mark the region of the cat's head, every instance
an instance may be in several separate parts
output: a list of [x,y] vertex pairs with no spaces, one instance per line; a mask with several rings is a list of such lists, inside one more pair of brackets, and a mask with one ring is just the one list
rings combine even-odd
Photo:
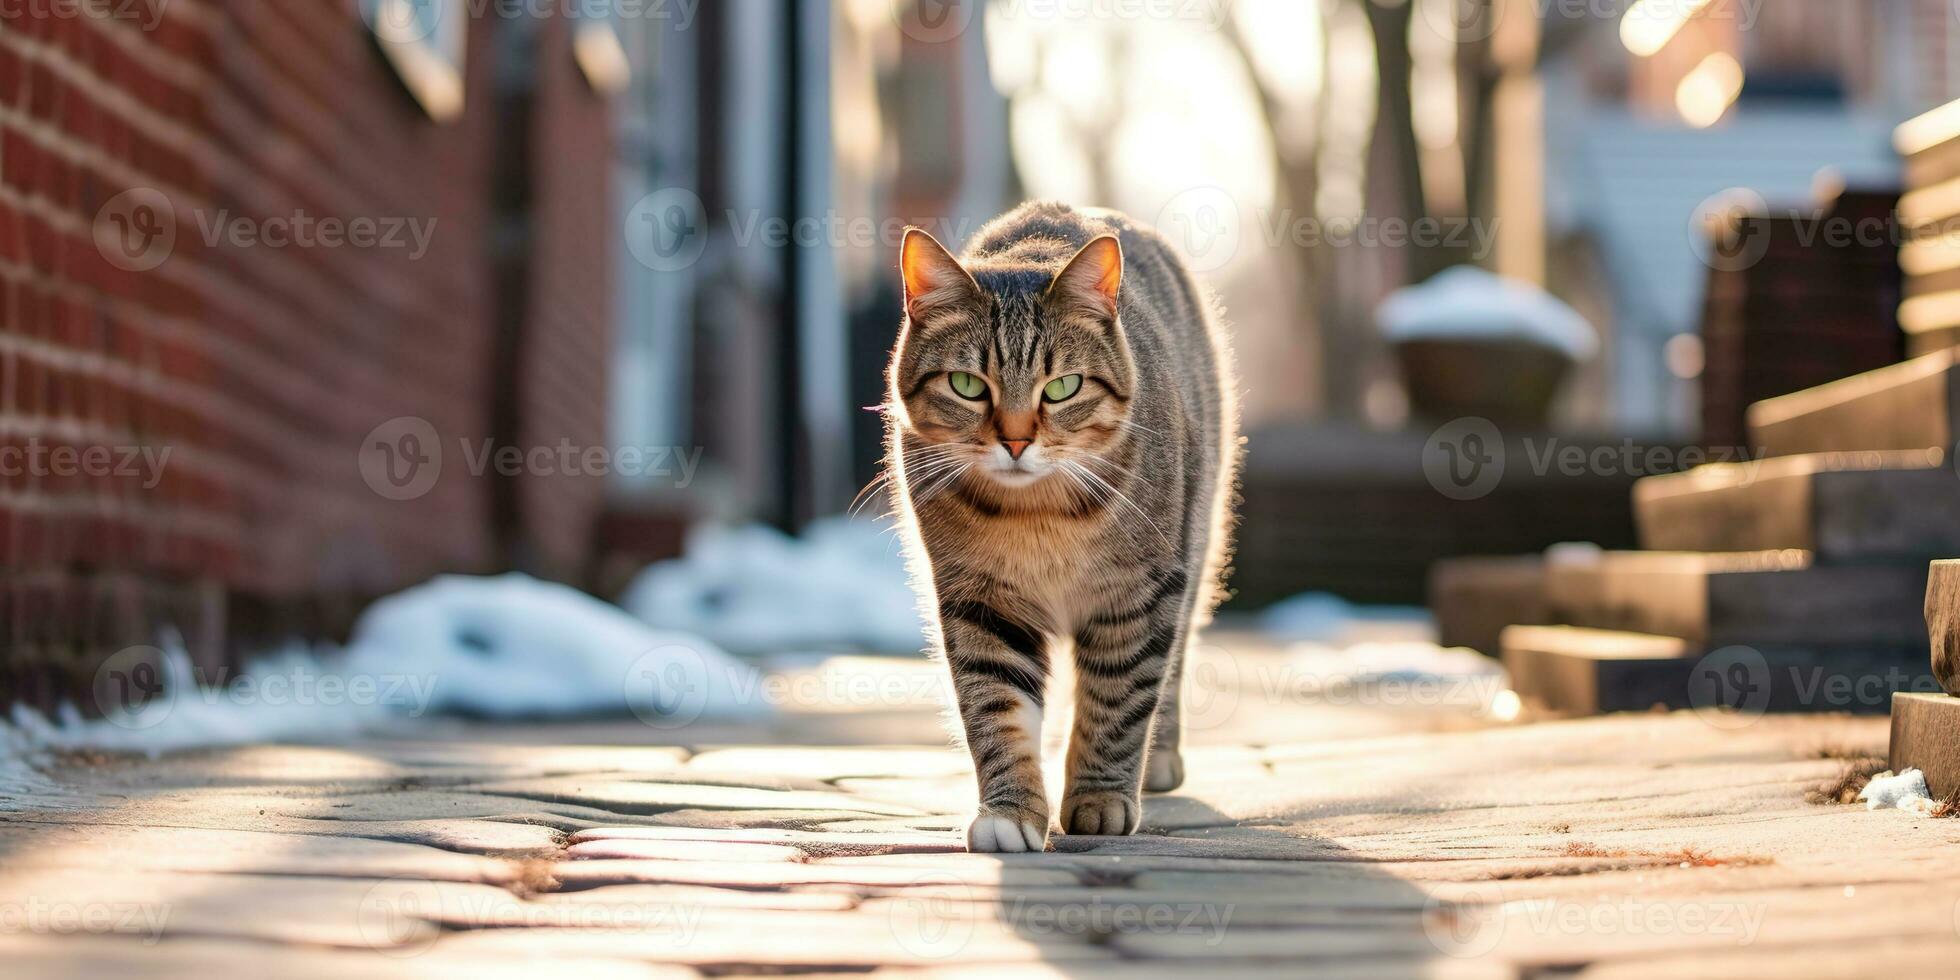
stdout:
[[[1102,478],[1092,465],[1123,439],[1137,374],[1117,310],[1124,269],[1122,250],[1115,236],[1098,237],[1060,264],[1044,268],[1020,260],[995,264],[983,259],[967,268],[926,232],[910,228],[900,251],[906,316],[891,379],[899,425],[929,446],[930,460],[970,464],[966,471],[1003,488],[1031,487],[1083,467]],[[1094,484],[1080,477],[1068,482]]]

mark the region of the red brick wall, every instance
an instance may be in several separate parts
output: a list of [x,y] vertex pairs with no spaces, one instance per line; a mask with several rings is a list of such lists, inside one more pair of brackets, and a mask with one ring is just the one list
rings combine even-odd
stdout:
[[[558,18],[543,26],[534,108],[532,242],[535,255],[519,389],[522,445],[556,447],[567,441],[578,450],[599,446],[593,439],[594,420],[606,418],[615,245],[624,241],[607,189],[612,165],[608,103],[593,92],[572,57],[568,22]],[[586,470],[582,464],[571,472],[539,474],[520,485],[519,511],[537,569],[564,578],[582,574],[608,482],[601,469]]]
[[[12,446],[17,466],[0,465],[0,703],[84,691],[96,660],[123,645],[151,642],[165,623],[184,629],[201,661],[216,662],[252,636],[334,620],[333,608],[449,570],[490,571],[496,555],[485,482],[465,472],[457,439],[489,436],[493,320],[489,255],[496,118],[489,108],[491,23],[472,23],[465,116],[450,126],[427,121],[377,55],[351,0],[129,0],[135,20],[87,16],[74,0],[0,0],[0,451]],[[535,240],[533,314],[525,319],[524,438],[602,445],[608,329],[607,127],[602,103],[574,83],[563,32],[547,26],[542,54],[537,200],[548,208]],[[285,246],[206,238],[222,215],[263,233],[300,216],[432,227],[426,254],[387,245]],[[603,480],[524,490],[526,536],[565,574],[579,570]],[[441,478],[417,496],[376,493],[358,457],[371,430],[401,416],[416,420],[379,433],[393,445],[407,432],[434,433],[445,457]],[[177,237],[159,266],[131,271],[108,260],[128,220],[152,229],[162,200]],[[161,466],[55,465],[57,451],[169,451]],[[293,618],[294,610],[325,608],[318,622]]]

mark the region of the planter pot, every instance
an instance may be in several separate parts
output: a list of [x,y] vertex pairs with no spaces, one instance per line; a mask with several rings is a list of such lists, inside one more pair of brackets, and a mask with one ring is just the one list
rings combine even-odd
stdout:
[[1413,414],[1424,421],[1443,422],[1464,417],[1483,417],[1499,425],[1541,429],[1548,423],[1552,402],[1574,363],[1567,354],[1540,344],[1497,338],[1408,339],[1394,344]]

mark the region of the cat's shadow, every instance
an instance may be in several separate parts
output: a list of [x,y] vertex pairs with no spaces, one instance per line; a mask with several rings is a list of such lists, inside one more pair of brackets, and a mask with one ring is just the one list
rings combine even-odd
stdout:
[[[1427,938],[1437,906],[1417,883],[1394,876],[1376,861],[1323,837],[1234,817],[1197,798],[1174,793],[1146,796],[1142,830],[1130,837],[1053,834],[1047,853],[998,855],[1005,866],[995,916],[1019,937],[1054,953],[1047,965],[1068,974],[1075,941],[1112,947],[1121,958],[1255,957],[1292,960],[1324,954],[1417,963],[1447,952]],[[1015,873],[1065,868],[1080,884],[1069,887]],[[1329,941],[1328,927],[1340,928],[1338,941]]]

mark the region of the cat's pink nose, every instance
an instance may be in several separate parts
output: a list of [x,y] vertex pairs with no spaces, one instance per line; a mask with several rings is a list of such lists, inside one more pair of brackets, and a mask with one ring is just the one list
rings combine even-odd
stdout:
[[1018,461],[1027,447],[1031,444],[1032,440],[1005,440],[1001,441],[1013,459]]

